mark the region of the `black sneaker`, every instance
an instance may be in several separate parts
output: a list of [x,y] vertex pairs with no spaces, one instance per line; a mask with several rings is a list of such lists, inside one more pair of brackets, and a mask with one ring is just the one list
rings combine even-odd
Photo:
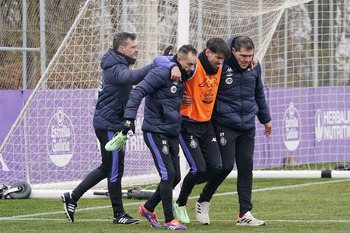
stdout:
[[132,217],[127,213],[123,213],[118,215],[116,215],[118,216],[114,218],[113,221],[114,224],[138,224],[140,220],[138,219],[136,219]]
[[74,216],[75,210],[78,206],[77,202],[76,202],[72,200],[69,192],[66,192],[61,196],[64,208],[64,211],[66,216],[70,222],[74,222]]

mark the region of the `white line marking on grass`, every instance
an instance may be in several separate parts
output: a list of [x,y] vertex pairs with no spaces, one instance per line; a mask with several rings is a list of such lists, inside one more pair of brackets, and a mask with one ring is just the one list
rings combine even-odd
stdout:
[[[318,185],[332,183],[337,183],[341,182],[350,181],[350,179],[345,179],[341,180],[336,180],[320,182],[308,183],[293,185],[282,186],[266,188],[258,189],[253,190],[252,192],[259,192],[266,191],[283,189],[294,188],[303,187],[305,186]],[[228,195],[237,194],[237,190],[236,192],[230,192],[224,193],[214,194],[214,196],[223,196]],[[198,198],[200,196],[195,196],[197,197],[190,197],[190,199]]]
[[[335,180],[320,182],[306,183],[302,184],[282,186],[267,188],[265,188],[253,190],[253,192],[258,192],[274,190],[282,189],[295,188],[306,186],[317,185],[332,183],[337,183],[341,182],[350,181],[350,179],[344,179],[342,180]],[[30,217],[58,214],[62,214],[65,212],[63,211],[58,211],[56,212],[52,212],[32,214],[22,215],[7,217],[0,217],[0,221],[3,220],[42,220],[44,219],[38,218],[32,218]],[[285,222],[291,221],[289,222],[296,221],[304,221],[323,222],[327,221],[332,222],[342,222],[343,220],[308,220],[267,220],[267,222],[270,221],[282,221],[280,222],[287,221]],[[76,212],[84,211],[89,210],[103,209],[112,207],[109,205],[107,206],[91,207],[79,209],[80,208],[76,209]],[[237,194],[237,192],[225,192],[227,193],[222,193],[214,194],[214,196],[221,196]],[[145,202],[134,202],[132,203],[125,203],[124,206],[128,206],[139,205],[143,204]],[[193,197],[189,197],[189,199],[195,199],[200,197],[198,196],[191,196]],[[84,220],[80,219],[77,221],[100,221],[98,220]],[[45,218],[44,220],[56,220],[54,219],[49,219]],[[111,221],[109,220],[102,220],[105,221]],[[230,221],[228,220],[221,220],[224,221]],[[66,221],[68,221],[65,219],[61,219]],[[350,222],[350,221],[344,221],[346,222]],[[215,220],[218,221],[222,221],[220,220]]]
[[[17,220],[17,218],[22,218],[20,219],[31,217],[47,215],[61,214],[65,212],[63,211],[59,211],[57,212],[53,212],[41,213],[33,214],[21,215],[9,217],[1,217],[0,220]],[[109,205],[107,206],[89,207],[81,209],[77,208],[75,212],[79,212],[89,210],[103,209],[108,208],[113,208]],[[125,203],[124,206],[130,206],[140,204],[138,205],[145,203],[143,202],[139,202],[135,203],[136,202],[132,203]]]
[[302,222],[319,223],[326,223],[324,222],[331,223],[345,223],[350,222],[350,220],[267,220],[264,222]]

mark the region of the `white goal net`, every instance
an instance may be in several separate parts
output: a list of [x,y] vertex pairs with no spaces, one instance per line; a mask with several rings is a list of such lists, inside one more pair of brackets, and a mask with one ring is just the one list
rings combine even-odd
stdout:
[[[266,96],[272,117],[273,133],[269,138],[264,138],[262,126],[257,122],[256,143],[254,166],[255,170],[269,169],[317,170],[332,169],[336,163],[345,163],[350,160],[350,98],[349,75],[350,69],[349,24],[350,6],[349,1],[267,0],[252,1],[224,0],[213,1],[201,0],[190,1],[189,40],[200,52],[204,48],[206,41],[213,37],[229,38],[234,35],[249,35],[255,43],[255,57],[261,62],[263,69],[263,79],[266,90]],[[25,92],[23,109],[0,147],[0,176],[3,183],[10,184],[19,181],[26,181],[32,184],[63,183],[81,180],[90,171],[100,164],[99,146],[92,125],[98,82],[101,72],[99,65],[101,57],[112,44],[113,35],[117,32],[124,31],[136,33],[140,52],[137,62],[132,68],[137,68],[147,65],[169,45],[178,46],[178,24],[182,14],[178,10],[178,1],[137,0],[90,0],[83,2],[72,26],[35,88]],[[133,185],[157,182],[159,179],[151,156],[143,141],[141,127],[143,109],[139,108],[136,135],[128,142],[126,152],[124,185]]]

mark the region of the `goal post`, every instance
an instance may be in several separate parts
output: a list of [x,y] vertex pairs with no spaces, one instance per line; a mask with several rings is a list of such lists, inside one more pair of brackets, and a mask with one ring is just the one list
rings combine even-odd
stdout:
[[[98,80],[101,74],[100,59],[107,49],[111,47],[114,33],[122,31],[136,32],[140,56],[132,69],[140,68],[150,63],[170,44],[175,48],[185,43],[193,44],[199,52],[204,49],[206,41],[213,37],[220,37],[226,40],[234,35],[248,35],[255,43],[255,56],[261,64],[266,97],[272,117],[273,132],[269,138],[263,137],[263,126],[256,120],[256,143],[254,157],[254,177],[272,178],[328,177],[335,178],[348,177],[347,171],[332,171],[337,164],[350,162],[350,108],[349,65],[350,49],[346,32],[350,27],[347,20],[349,3],[341,1],[277,0],[261,0],[250,2],[234,0],[209,1],[205,0],[178,1],[134,0],[115,1],[111,0],[87,0],[81,7],[65,37],[34,90],[23,90],[24,107],[0,147],[0,176],[3,182],[9,185],[18,181],[26,181],[35,187],[57,187],[64,190],[72,187],[100,164],[99,144],[92,125],[92,121],[97,95]],[[128,186],[157,183],[159,179],[152,157],[143,140],[141,129],[144,109],[141,105],[136,121],[136,134],[126,143],[125,171],[122,186]],[[230,176],[236,178],[236,167]],[[106,187],[105,181],[97,188]],[[182,172],[187,171],[184,162]]]

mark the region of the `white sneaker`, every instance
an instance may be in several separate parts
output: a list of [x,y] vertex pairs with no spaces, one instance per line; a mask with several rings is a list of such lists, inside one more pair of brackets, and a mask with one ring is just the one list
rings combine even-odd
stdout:
[[264,226],[265,224],[265,222],[260,220],[255,219],[249,210],[245,215],[240,218],[238,214],[237,218],[237,222],[236,225],[241,226]]
[[210,202],[201,202],[203,203],[196,202],[196,217],[197,221],[201,224],[206,225],[210,224],[209,212]]

